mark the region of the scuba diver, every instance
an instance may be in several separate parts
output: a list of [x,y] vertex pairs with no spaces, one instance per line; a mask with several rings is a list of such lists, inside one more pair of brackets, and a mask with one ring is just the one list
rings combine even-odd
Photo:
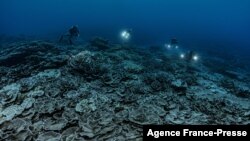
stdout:
[[189,51],[186,55],[186,58],[184,54],[181,54],[180,58],[181,57],[183,59],[184,59],[188,62],[194,61],[198,61],[199,58],[197,54],[193,51]]
[[170,42],[171,47],[179,48],[178,47],[178,40],[176,38],[172,38]]
[[172,38],[171,40],[170,38],[170,43],[169,44],[165,44],[165,47],[169,49],[174,48],[178,49],[179,48],[178,44],[178,40],[176,38]]
[[59,42],[62,42],[64,40],[65,36],[69,42],[70,45],[74,44],[73,43],[72,39],[73,40],[75,38],[80,36],[80,32],[79,31],[78,26],[74,25],[76,26],[72,26],[68,31],[69,32],[61,36]]
[[175,38],[171,39],[171,43],[170,41],[171,45],[177,45],[178,43],[177,39]]
[[194,51],[190,51],[187,53],[187,58],[185,59],[189,62],[193,59],[194,55]]

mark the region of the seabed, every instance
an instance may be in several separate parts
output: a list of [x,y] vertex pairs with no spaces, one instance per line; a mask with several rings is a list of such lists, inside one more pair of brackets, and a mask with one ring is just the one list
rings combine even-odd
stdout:
[[188,62],[172,55],[165,48],[155,47],[141,48],[134,45],[112,44],[102,38],[97,38],[84,45],[66,45],[42,41],[21,41],[3,44],[0,51],[0,140],[21,140],[25,141],[34,140],[42,141],[49,140],[112,140],[142,140],[142,125],[155,124],[159,125],[166,124],[205,125],[218,124],[229,125],[233,124],[242,125],[250,124],[250,76],[247,70],[234,68],[230,62],[212,57],[204,56],[197,62]]

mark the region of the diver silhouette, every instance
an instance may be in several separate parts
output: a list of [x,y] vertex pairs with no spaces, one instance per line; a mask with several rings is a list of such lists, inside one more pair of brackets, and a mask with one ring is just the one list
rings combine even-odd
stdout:
[[177,46],[178,44],[178,40],[176,38],[172,38],[170,41],[170,45],[173,46]]
[[70,45],[74,44],[73,43],[73,39],[80,36],[80,32],[79,31],[78,26],[74,25],[76,26],[72,26],[68,31],[68,32],[60,37],[59,42],[62,42],[64,39],[66,37]]

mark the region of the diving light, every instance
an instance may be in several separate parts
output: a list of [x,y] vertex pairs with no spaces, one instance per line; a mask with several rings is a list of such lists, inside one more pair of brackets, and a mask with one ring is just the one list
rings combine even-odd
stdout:
[[183,59],[185,58],[185,54],[183,52],[181,55],[180,53],[180,58]]
[[199,57],[196,55],[194,55],[192,59],[195,61],[198,61]]
[[120,35],[123,40],[129,40],[130,36],[131,36],[129,32],[127,30],[123,30],[125,31],[122,31]]
[[164,46],[166,47],[164,48],[171,49],[171,45],[169,44],[165,44]]

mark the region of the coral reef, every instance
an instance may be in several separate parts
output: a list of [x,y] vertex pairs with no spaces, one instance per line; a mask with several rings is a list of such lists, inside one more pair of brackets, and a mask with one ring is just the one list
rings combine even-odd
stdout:
[[[190,64],[178,59],[160,47],[142,48],[134,46],[110,44],[107,40],[100,38],[94,38],[87,46],[66,46],[40,41],[10,43],[1,49],[0,56],[0,140],[18,140],[29,141],[61,140],[65,141],[72,140],[142,140],[142,126],[148,124],[237,124],[241,125],[250,124],[250,105],[249,101],[250,95],[249,74],[234,70],[224,62],[219,71],[210,67],[214,65],[203,61]],[[223,67],[232,69],[223,72]]]
[[105,50],[109,48],[110,47],[109,42],[107,39],[105,39],[98,37],[94,37],[96,38],[91,39],[89,43],[90,44],[90,48],[94,50]]
[[104,60],[101,58],[99,54],[93,53],[89,51],[83,51],[78,54],[74,56],[69,60],[68,64],[70,69],[76,72],[87,77],[97,77],[101,75],[105,70],[105,68],[103,64],[102,64]]

